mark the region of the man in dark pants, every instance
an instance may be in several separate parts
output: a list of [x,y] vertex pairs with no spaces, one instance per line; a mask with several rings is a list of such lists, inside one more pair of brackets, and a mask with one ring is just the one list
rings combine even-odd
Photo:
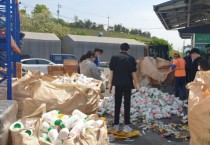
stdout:
[[201,59],[202,59],[200,55],[200,50],[196,48],[193,48],[191,51],[192,62],[191,77],[191,82],[194,81],[196,74],[198,70],[198,66]]
[[120,110],[122,102],[122,98],[124,95],[124,115],[125,125],[123,131],[125,132],[129,132],[133,130],[129,127],[130,121],[130,111],[131,95],[131,91],[134,87],[133,80],[135,81],[135,85],[137,90],[139,90],[139,86],[136,74],[136,59],[128,54],[129,46],[127,43],[123,43],[120,47],[121,51],[119,54],[112,57],[110,63],[110,87],[115,86],[115,112],[114,129],[119,132],[119,124]]
[[187,51],[186,53],[186,57],[185,55],[184,59],[186,63],[185,67],[186,73],[186,83],[189,83],[191,80],[191,72],[192,64],[192,60],[191,56],[190,51]]
[[[187,99],[186,96],[186,86],[185,88],[186,82],[185,84],[186,80],[185,64],[185,60],[181,58],[179,54],[178,53],[174,53],[173,58],[174,58],[173,65],[172,64],[171,70],[175,70],[175,89],[176,91],[175,96],[180,98],[181,100],[183,99]],[[183,97],[182,98],[179,94],[179,89],[181,89],[183,93]]]

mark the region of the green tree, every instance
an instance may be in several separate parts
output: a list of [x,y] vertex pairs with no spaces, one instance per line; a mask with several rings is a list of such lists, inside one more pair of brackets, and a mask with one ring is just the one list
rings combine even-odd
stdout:
[[46,10],[42,11],[42,13],[34,13],[31,18],[33,25],[33,26],[32,32],[46,32],[44,31],[48,28],[46,28],[46,24],[52,21],[52,17],[51,13],[48,12],[50,11],[44,11]]
[[22,9],[20,11],[21,14],[26,14],[26,10]]
[[70,26],[70,24],[66,22],[62,19],[52,18],[52,21],[56,23],[57,24],[59,24],[63,26],[68,27]]
[[137,35],[141,35],[142,33],[141,29],[131,29],[130,34]]
[[103,24],[99,24],[97,27],[97,30],[102,31],[104,31],[104,25]]
[[88,29],[91,29],[93,25],[93,22],[88,19],[89,20],[85,20],[84,23],[84,27]]
[[96,30],[97,26],[97,25],[94,21],[92,24],[92,29],[95,30]]
[[173,49],[173,45],[166,40],[160,38],[154,37],[153,38],[152,37],[148,43],[148,45],[168,45],[169,49],[170,57],[172,54],[175,50]]
[[42,13],[44,11],[49,11],[49,10],[46,5],[40,4],[42,5],[37,4],[35,7],[33,12],[36,13]]
[[20,22],[21,31],[31,31],[33,26],[32,23],[32,21],[29,15],[25,13],[22,13],[21,11],[20,15],[20,19],[21,23]]
[[70,29],[68,27],[60,25],[61,24],[57,24],[51,21],[51,22],[46,23],[45,28],[45,32],[52,33],[54,33],[61,39],[68,34]]
[[114,31],[117,32],[122,32],[122,25],[121,24],[117,24],[115,25],[114,26]]

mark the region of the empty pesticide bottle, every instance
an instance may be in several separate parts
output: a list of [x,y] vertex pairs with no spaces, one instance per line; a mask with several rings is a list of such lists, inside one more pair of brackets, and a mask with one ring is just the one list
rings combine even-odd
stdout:
[[21,135],[26,136],[24,137],[30,136],[34,133],[33,132],[32,130],[23,130],[25,131],[21,131]]
[[50,128],[50,126],[47,122],[43,121],[45,122],[42,122],[41,127],[41,131],[47,133],[49,128]]
[[84,120],[80,120],[72,129],[69,134],[69,138],[71,139],[76,137],[76,136],[80,134],[85,126]]
[[58,137],[58,133],[57,129],[50,128],[48,134],[48,136],[52,144]]
[[68,137],[69,133],[69,129],[67,128],[62,128],[58,135],[58,138],[62,140],[66,140]]
[[10,128],[12,131],[19,131],[19,130],[24,128],[24,125],[20,122],[19,121],[14,123],[13,123]]
[[87,118],[87,115],[76,109],[72,112],[72,115],[77,115],[81,118],[79,119],[83,119]]

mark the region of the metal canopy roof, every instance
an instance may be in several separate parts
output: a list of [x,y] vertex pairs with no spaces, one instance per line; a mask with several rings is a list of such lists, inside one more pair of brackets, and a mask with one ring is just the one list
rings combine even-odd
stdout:
[[131,45],[145,45],[145,44],[133,39],[117,38],[106,37],[90,36],[74,35],[66,35],[74,41],[81,42],[86,42],[101,43],[109,43],[118,44],[127,43]]
[[180,29],[178,30],[179,32],[180,37],[183,39],[190,39],[192,37],[193,33],[210,33],[210,24],[206,24],[208,25],[204,25],[191,27]]
[[170,0],[170,1],[157,5],[154,6],[154,10],[162,23],[167,30],[175,29],[180,28],[186,27],[190,27],[208,24],[210,24],[210,0]]
[[45,33],[31,32],[23,32],[25,35],[24,39],[31,39],[35,40],[33,39],[38,40],[51,40],[60,41],[60,39],[53,33]]

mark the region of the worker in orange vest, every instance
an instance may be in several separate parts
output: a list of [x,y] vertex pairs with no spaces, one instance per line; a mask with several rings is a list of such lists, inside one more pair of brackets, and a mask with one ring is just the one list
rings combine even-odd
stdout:
[[[181,56],[177,53],[174,53],[173,57],[174,61],[173,59],[173,64],[171,68],[171,70],[174,70],[175,72],[175,96],[180,98],[182,100],[187,99],[186,96],[186,77],[185,64],[186,64],[184,59],[180,57]],[[181,89],[183,93],[183,97],[180,97],[179,93],[179,89]]]

